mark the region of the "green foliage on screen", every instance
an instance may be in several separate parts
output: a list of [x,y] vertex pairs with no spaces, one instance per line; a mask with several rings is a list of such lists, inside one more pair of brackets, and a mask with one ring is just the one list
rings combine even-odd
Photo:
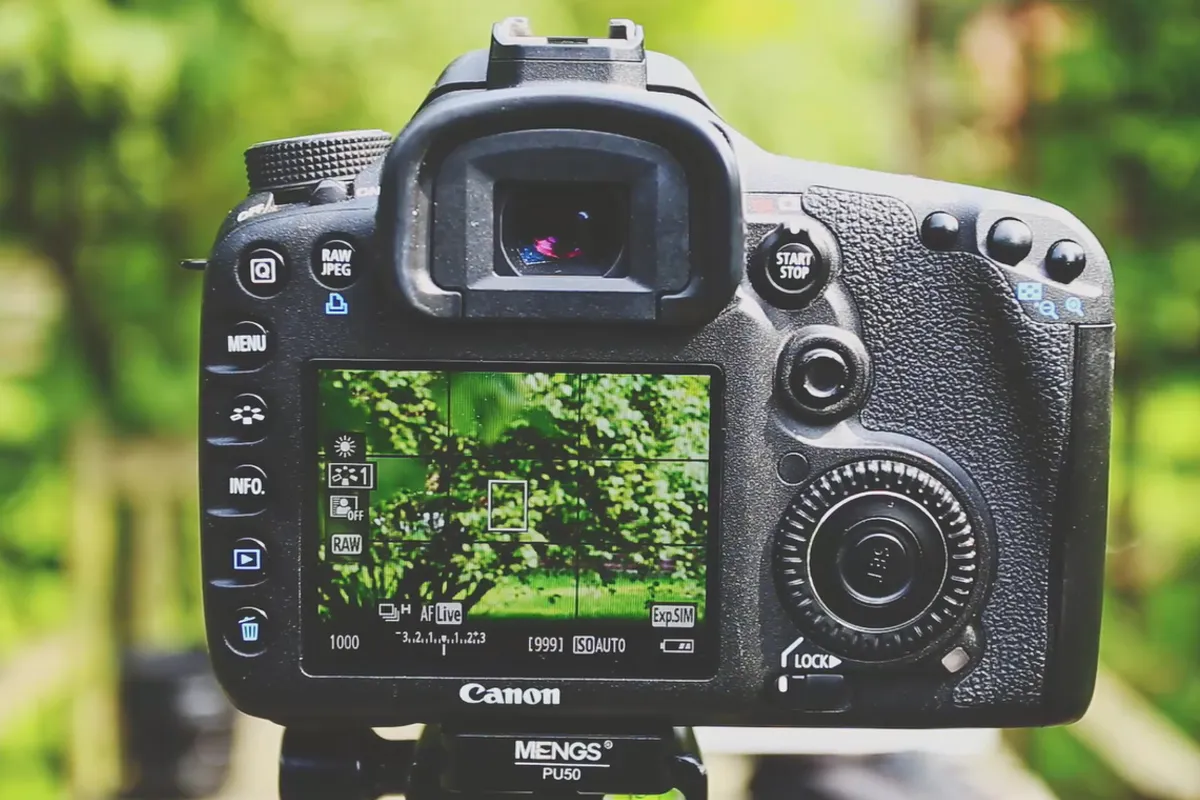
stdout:
[[459,602],[475,618],[528,617],[645,618],[650,602],[695,602],[703,619],[709,510],[710,377],[701,375],[671,375],[322,370],[318,390],[320,440],[337,431],[366,431],[368,457],[376,463],[378,482],[369,513],[373,532],[367,563],[331,564],[321,612],[336,617],[338,607],[371,607],[380,601]]

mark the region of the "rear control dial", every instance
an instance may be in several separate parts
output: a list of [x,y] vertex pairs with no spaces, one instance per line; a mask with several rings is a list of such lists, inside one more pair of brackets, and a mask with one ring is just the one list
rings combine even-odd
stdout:
[[980,551],[975,530],[958,499],[941,481],[915,466],[888,460],[870,460],[845,465],[821,476],[797,494],[777,530],[774,552],[775,579],[781,598],[793,618],[815,644],[846,657],[869,662],[900,659],[944,641],[963,621],[979,587]]

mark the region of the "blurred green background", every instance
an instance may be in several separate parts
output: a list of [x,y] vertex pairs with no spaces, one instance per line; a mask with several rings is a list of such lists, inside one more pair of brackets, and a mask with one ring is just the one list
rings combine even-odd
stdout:
[[686,60],[728,121],[770,150],[809,159],[917,174],[1034,194],[1072,210],[1105,241],[1118,277],[1119,350],[1103,678],[1092,714],[1072,729],[1013,733],[1007,743],[1063,798],[1200,798],[1200,517],[1192,503],[1200,494],[1200,0],[1021,2],[950,0],[656,0],[642,3],[589,0],[338,0],[0,0],[0,798],[102,796],[118,780],[111,684],[117,651],[132,646],[185,646],[200,643],[193,469],[200,277],[174,265],[206,253],[223,214],[245,194],[241,150],[254,141],[351,127],[401,129],[444,64],[460,52],[486,45],[490,23],[511,13],[531,16],[540,32],[598,33],[609,16],[630,16],[646,27],[650,46]]

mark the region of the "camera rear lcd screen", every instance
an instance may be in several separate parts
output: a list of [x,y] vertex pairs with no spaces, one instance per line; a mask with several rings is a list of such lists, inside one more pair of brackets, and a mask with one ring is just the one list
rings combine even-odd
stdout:
[[317,363],[315,399],[317,437],[311,470],[318,482],[316,539],[307,545],[304,669],[314,675],[693,678],[712,676],[715,666],[712,578],[714,478],[719,467],[713,437],[718,374],[701,367],[656,367],[654,372],[515,370],[511,367],[367,368]]

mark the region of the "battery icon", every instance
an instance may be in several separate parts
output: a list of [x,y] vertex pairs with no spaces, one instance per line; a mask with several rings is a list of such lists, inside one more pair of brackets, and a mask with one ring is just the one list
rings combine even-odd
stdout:
[[692,654],[695,650],[695,643],[693,639],[663,639],[660,644],[660,648],[663,653],[670,654]]

